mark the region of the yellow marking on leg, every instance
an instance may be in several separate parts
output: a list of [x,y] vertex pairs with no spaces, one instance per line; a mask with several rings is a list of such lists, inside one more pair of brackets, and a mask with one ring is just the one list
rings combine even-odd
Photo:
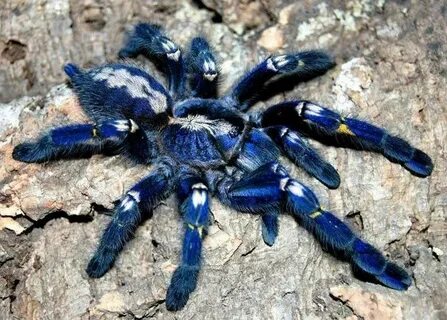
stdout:
[[336,131],[339,133],[347,134],[350,135],[355,136],[355,135],[349,128],[346,124],[342,123],[337,129]]
[[98,132],[97,128],[93,128],[92,133],[93,137],[97,137],[98,136]]
[[321,215],[323,212],[321,208],[319,209],[313,213],[309,215],[312,219],[314,219]]
[[203,236],[203,232],[204,228],[203,226],[196,226],[192,224],[187,224],[187,227],[192,230],[196,230],[195,229],[198,231],[199,235],[202,239]]

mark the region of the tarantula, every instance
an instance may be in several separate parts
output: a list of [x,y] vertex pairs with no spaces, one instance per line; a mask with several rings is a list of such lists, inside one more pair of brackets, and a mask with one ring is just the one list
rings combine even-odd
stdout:
[[181,260],[174,273],[167,292],[166,305],[169,310],[181,310],[196,287],[201,263],[202,242],[210,220],[210,197],[217,196],[222,203],[239,211],[262,215],[262,239],[272,247],[278,234],[278,217],[283,211],[292,215],[320,241],[323,248],[350,262],[356,275],[398,290],[406,290],[411,284],[411,279],[405,270],[388,260],[374,247],[357,236],[339,218],[322,208],[313,192],[307,187],[290,176],[278,160],[281,153],[329,188],[338,188],[340,181],[337,171],[306,143],[305,135],[327,144],[379,152],[392,161],[400,164],[416,176],[429,176],[434,165],[428,155],[399,138],[388,134],[385,130],[354,118],[344,117],[318,104],[303,100],[288,101],[270,107],[263,112],[245,113],[255,103],[278,91],[291,89],[289,85],[324,73],[334,65],[332,58],[324,52],[314,50],[282,55],[270,56],[244,75],[224,97],[217,98],[219,71],[215,56],[206,39],[198,36],[191,41],[189,52],[184,59],[180,48],[166,36],[158,26],[140,23],[129,33],[119,58],[134,58],[141,54],[153,60],[168,77],[168,90],[144,70],[136,65],[125,61],[107,64],[87,70],[68,63],[64,69],[84,111],[93,121],[88,124],[74,124],[52,129],[36,141],[18,144],[13,151],[13,159],[25,162],[45,162],[50,160],[86,157],[96,154],[114,155],[123,153],[137,164],[156,165],[152,172],[128,190],[115,207],[113,218],[105,230],[98,247],[85,270],[90,277],[100,278],[112,267],[117,256],[144,216],[148,216],[159,202],[175,191],[185,226]]

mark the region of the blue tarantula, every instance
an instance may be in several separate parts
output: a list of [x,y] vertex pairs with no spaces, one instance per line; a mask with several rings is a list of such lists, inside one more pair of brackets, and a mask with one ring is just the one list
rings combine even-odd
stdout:
[[127,62],[112,63],[86,70],[69,63],[64,68],[85,112],[93,121],[89,124],[73,124],[53,129],[34,142],[19,144],[13,151],[14,159],[25,162],[44,162],[57,159],[88,157],[94,154],[123,154],[138,164],[155,165],[153,171],[127,191],[116,206],[113,218],[105,230],[98,247],[86,269],[90,277],[99,278],[107,272],[143,217],[149,215],[157,204],[175,191],[185,226],[181,261],[174,273],[167,292],[166,305],[169,310],[181,310],[196,287],[201,263],[201,249],[210,219],[210,197],[217,196],[222,203],[239,211],[262,215],[262,237],[267,245],[272,246],[278,234],[278,216],[284,211],[292,215],[319,240],[324,248],[337,256],[350,262],[355,273],[365,279],[376,282],[397,290],[406,290],[411,284],[411,278],[402,268],[389,261],[374,247],[358,237],[339,218],[322,208],[312,190],[290,176],[278,159],[281,152],[329,188],[338,188],[340,181],[337,171],[308,146],[304,138],[308,136],[327,144],[379,152],[392,161],[400,164],[416,176],[429,176],[434,165],[429,157],[400,138],[390,135],[383,129],[353,118],[346,118],[318,104],[303,100],[288,101],[270,107],[263,112],[243,113],[257,102],[278,91],[288,89],[287,85],[324,73],[335,64],[325,52],[307,51],[269,57],[244,75],[225,96],[217,98],[219,69],[211,48],[205,38],[197,37],[192,40],[188,54],[184,59],[180,48],[155,25],[140,23],[132,30],[119,54],[119,58],[134,58],[141,54],[153,60],[167,76],[169,91],[142,68]]

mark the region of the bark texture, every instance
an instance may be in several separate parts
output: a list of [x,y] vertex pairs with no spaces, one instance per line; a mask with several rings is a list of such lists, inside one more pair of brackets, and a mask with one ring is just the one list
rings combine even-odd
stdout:
[[[5,0],[0,5],[0,102],[21,97],[0,107],[0,318],[6,319],[255,319],[447,319],[445,303],[447,296],[447,192],[446,172],[447,104],[445,90],[447,83],[446,45],[447,7],[442,1],[295,1],[270,0],[256,1],[137,1]],[[328,105],[346,115],[354,115],[382,126],[427,152],[434,160],[435,168],[431,178],[419,179],[379,155],[312,144],[340,171],[342,183],[339,189],[330,191],[289,164],[293,175],[312,186],[325,208],[329,208],[392,259],[405,266],[413,274],[414,284],[407,292],[398,292],[354,278],[349,266],[324,252],[314,238],[287,216],[281,217],[280,236],[273,248],[265,246],[261,238],[259,217],[237,213],[213,201],[212,211],[215,220],[205,241],[204,264],[197,289],[184,310],[172,314],[165,309],[164,301],[171,274],[177,265],[181,241],[181,223],[174,199],[169,199],[155,210],[153,218],[142,224],[113,267],[102,279],[88,279],[84,269],[110,216],[105,213],[128,187],[150,171],[148,167],[132,165],[119,156],[106,158],[99,155],[87,160],[59,161],[41,165],[28,165],[11,160],[12,147],[54,125],[85,120],[71,90],[64,83],[61,67],[68,60],[87,66],[113,59],[120,46],[124,32],[133,22],[141,20],[161,23],[178,43],[185,46],[189,38],[200,32],[207,34],[217,51],[225,77],[221,90],[227,89],[245,70],[270,53],[317,47],[326,49],[336,57],[337,67],[324,76],[301,85],[295,90],[256,107],[262,108],[286,98],[301,97]]]

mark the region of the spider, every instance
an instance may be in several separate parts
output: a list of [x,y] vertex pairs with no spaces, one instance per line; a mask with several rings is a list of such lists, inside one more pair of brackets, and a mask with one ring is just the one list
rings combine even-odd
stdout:
[[[306,136],[326,144],[378,152],[392,161],[400,164],[416,176],[425,177],[432,173],[433,165],[429,156],[400,138],[389,134],[383,129],[354,118],[344,117],[325,107],[306,100],[287,101],[250,114],[244,113],[255,103],[278,91],[289,90],[290,85],[324,73],[335,65],[328,53],[315,50],[271,56],[246,73],[223,97],[217,98],[219,68],[212,49],[204,37],[196,37],[191,41],[188,54],[184,58],[181,49],[156,25],[140,23],[129,33],[119,54],[120,62],[107,64],[87,70],[72,64],[65,65],[64,69],[84,111],[93,122],[85,124],[73,124],[52,129],[33,142],[18,144],[13,151],[13,158],[22,162],[39,163],[52,160],[88,157],[94,154],[114,155],[123,154],[138,164],[155,166],[153,171],[128,190],[116,204],[113,217],[104,232],[97,248],[86,269],[89,277],[100,278],[112,267],[117,256],[145,216],[151,216],[154,206],[175,192],[185,227],[180,263],[174,272],[167,291],[166,308],[172,311],[183,309],[196,287],[201,263],[202,243],[210,223],[210,200],[214,195],[224,204],[238,211],[261,215],[263,241],[272,247],[278,234],[278,217],[283,211],[291,215],[315,236],[325,250],[351,263],[355,275],[397,290],[407,290],[412,280],[404,269],[389,261],[374,247],[360,238],[336,216],[321,207],[317,198],[309,188],[293,178],[279,162],[281,152],[295,164],[329,188],[338,188],[340,181],[337,171],[306,143]],[[129,60],[141,54],[155,62],[168,78],[168,90],[146,71]]]

